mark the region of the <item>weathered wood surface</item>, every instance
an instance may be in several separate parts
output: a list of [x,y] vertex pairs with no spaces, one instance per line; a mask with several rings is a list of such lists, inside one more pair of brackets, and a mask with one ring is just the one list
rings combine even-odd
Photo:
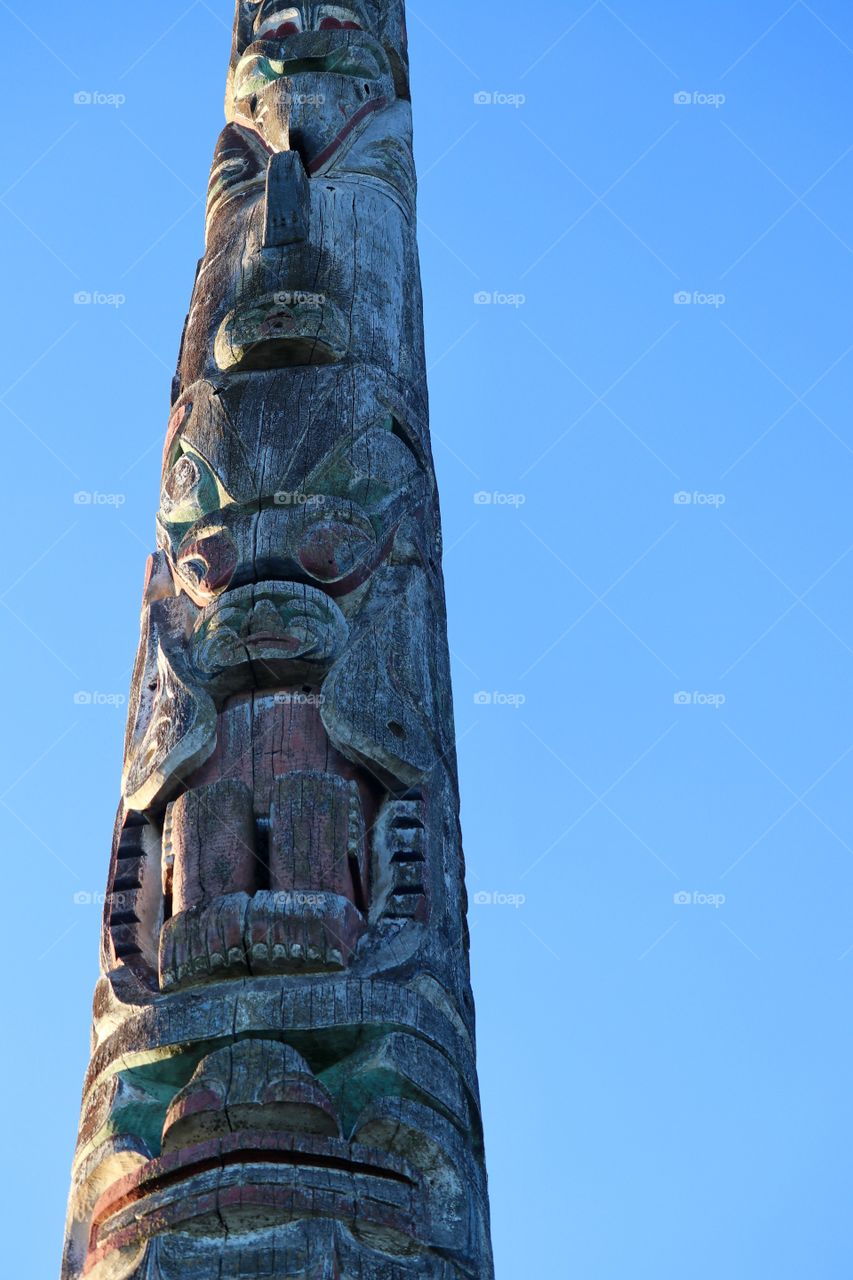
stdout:
[[149,560],[105,919],[93,1038],[70,1205],[62,1280],[297,1280],[492,1280],[487,1194],[477,1087],[437,498],[429,439],[403,0],[354,0],[348,5],[239,0],[223,130],[216,148],[208,198],[206,240],[181,347],[165,444],[156,549]]

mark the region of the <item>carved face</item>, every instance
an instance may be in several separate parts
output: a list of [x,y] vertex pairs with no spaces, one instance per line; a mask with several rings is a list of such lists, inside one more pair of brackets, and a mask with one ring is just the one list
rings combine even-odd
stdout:
[[237,9],[226,110],[227,118],[251,124],[276,151],[292,147],[301,151],[307,167],[343,130],[352,128],[360,114],[408,97],[408,69],[404,9],[400,0],[349,0],[345,4],[321,3],[288,4],[285,0],[241,0]]
[[[257,582],[305,583],[338,597],[349,594],[364,581],[379,560],[391,529],[387,500],[417,467],[414,459],[385,425],[365,434],[352,458],[327,459],[295,489],[283,488],[294,481],[274,473],[244,495],[229,493],[228,480],[184,435],[175,439],[165,470],[158,523],[161,545],[170,559],[177,587],[202,609],[234,589]],[[372,475],[367,505],[353,499],[365,492],[359,471],[359,452],[368,466],[384,451],[386,474]],[[244,619],[248,635],[265,630]]]

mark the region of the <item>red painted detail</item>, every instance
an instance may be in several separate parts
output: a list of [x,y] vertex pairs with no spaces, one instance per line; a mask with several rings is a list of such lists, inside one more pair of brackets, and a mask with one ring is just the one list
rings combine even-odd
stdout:
[[304,769],[319,772],[330,772],[357,782],[361,796],[366,827],[370,830],[376,819],[379,801],[377,786],[369,773],[346,759],[329,741],[320,713],[319,698],[299,700],[300,688],[280,691],[298,696],[284,698],[273,692],[261,694],[243,693],[229,698],[218,717],[216,747],[208,761],[187,778],[187,787],[191,789],[225,778],[242,780],[253,789],[256,817],[267,817],[270,812],[276,780],[290,772]]
[[[207,596],[225,589],[231,581],[237,566],[237,549],[229,533],[225,530],[220,530],[208,536],[198,539],[181,547],[177,564],[183,578],[192,582],[197,593]],[[197,575],[187,573],[188,566],[194,562],[202,566],[202,571]]]
[[284,38],[288,36],[299,34],[300,30],[299,26],[293,22],[285,22],[273,31],[265,32],[262,38],[264,40],[275,40]]
[[320,30],[363,30],[359,23],[349,20],[342,20],[332,17],[326,17],[321,20],[320,26]]
[[352,570],[343,578],[337,581],[324,583],[323,588],[326,593],[334,599],[348,594],[359,587],[371,576],[378,564],[385,560],[390,552],[398,527],[396,523],[389,533],[384,544],[375,544],[375,548],[370,556],[365,556],[356,562]]
[[[117,1181],[102,1194],[93,1211],[87,1272],[104,1254],[99,1249],[101,1229],[119,1212],[144,1198],[203,1172],[235,1165],[288,1165],[310,1169],[331,1169],[358,1175],[387,1179],[415,1189],[419,1177],[409,1164],[388,1152],[335,1138],[324,1138],[319,1135],[249,1131],[211,1139],[157,1158]],[[120,1247],[120,1237],[111,1241],[111,1247]],[[264,1188],[251,1188],[262,1195]]]
[[388,100],[384,96],[365,103],[351,118],[335,137],[332,142],[308,163],[307,170],[309,174],[316,174],[325,164],[329,162],[352,131],[362,120],[372,113],[388,106]]
[[168,466],[174,441],[185,420],[192,408],[192,404],[185,404],[175,411],[169,419],[163,457],[163,470]]
[[373,542],[342,521],[326,521],[315,525],[307,530],[298,552],[299,561],[308,574],[318,581],[325,583],[338,581],[353,571],[373,548]]

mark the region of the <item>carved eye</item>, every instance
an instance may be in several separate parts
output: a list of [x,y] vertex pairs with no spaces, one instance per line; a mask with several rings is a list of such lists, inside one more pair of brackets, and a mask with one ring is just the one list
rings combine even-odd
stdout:
[[265,15],[257,21],[254,36],[254,40],[270,40],[281,39],[301,32],[303,28],[301,13],[298,9],[291,7],[283,7]]
[[187,452],[178,456],[164,479],[161,496],[161,516],[169,524],[192,524],[210,511],[218,508],[220,504],[218,489],[212,473],[203,459],[197,455]]
[[298,550],[298,559],[305,570],[316,580],[329,583],[338,581],[346,576],[373,550],[374,541],[365,531],[355,528],[350,524],[333,519],[316,522],[305,531]]
[[320,30],[359,30],[363,29],[355,14],[351,11],[337,6],[322,6],[319,11],[319,21],[318,25]]

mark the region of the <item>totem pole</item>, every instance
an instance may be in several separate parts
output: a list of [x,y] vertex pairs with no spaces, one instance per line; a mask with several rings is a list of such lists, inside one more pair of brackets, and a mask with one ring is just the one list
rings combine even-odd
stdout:
[[226,104],[227,123],[216,148],[208,196],[206,240],[181,347],[164,452],[156,551],[149,560],[104,921],[102,961],[64,1253],[63,1280],[490,1280],[493,1274],[475,1059],[437,497],[430,451],[403,0],[349,0],[348,5],[238,0]]

